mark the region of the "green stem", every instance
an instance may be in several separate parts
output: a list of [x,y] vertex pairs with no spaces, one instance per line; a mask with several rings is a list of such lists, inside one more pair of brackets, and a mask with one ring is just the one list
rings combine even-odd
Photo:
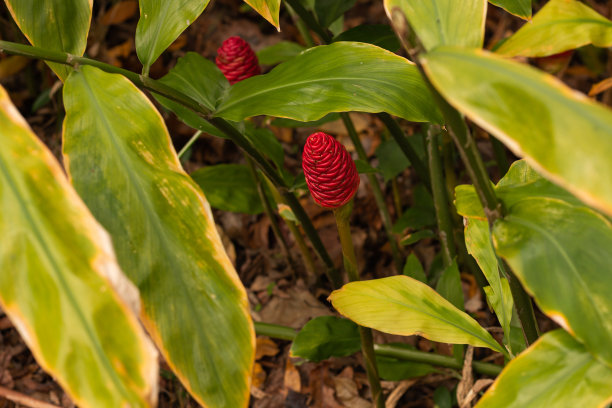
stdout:
[[199,137],[203,132],[199,130],[194,133],[194,134],[190,139],[181,149],[177,154],[179,158],[180,159],[188,150]]
[[440,155],[439,149],[440,129],[438,125],[430,125],[427,131],[427,148],[431,185],[432,192],[438,227],[443,259],[445,267],[449,267],[453,262],[456,256],[456,250],[449,204]]
[[[375,355],[388,357],[415,362],[428,364],[460,370],[464,364],[456,361],[453,357],[415,350],[388,344],[374,344]],[[297,335],[297,331],[292,328],[274,324],[258,322],[254,322],[256,333],[258,335],[266,336],[282,340],[293,341]],[[499,375],[503,368],[502,366],[478,361],[473,361],[472,365],[475,371],[484,375],[495,376]]]
[[[401,273],[403,266],[397,241],[395,236],[392,231],[391,217],[378,181],[374,174],[366,174],[373,193],[391,247],[393,259],[398,273]],[[360,159],[368,162],[368,158],[364,148],[360,140],[353,123],[348,113],[344,112],[340,114],[348,133]]]
[[306,26],[304,22],[297,14],[290,5],[286,3],[286,6],[293,20],[305,43],[308,48],[315,46],[315,44],[307,26]]
[[[309,275],[314,281],[317,276],[314,261],[310,252],[310,250],[306,244],[302,234],[295,222],[290,220],[285,220],[287,225],[292,233],[301,252],[305,265],[308,277]],[[277,203],[281,203],[287,205],[286,201],[283,199],[275,185],[268,180],[270,179],[264,178],[272,194],[274,199]],[[310,279],[306,279],[307,283]]]
[[254,182],[255,182],[259,197],[265,212],[269,219],[271,227],[287,259],[295,278],[295,272],[297,269],[294,261],[292,257],[286,240],[280,229],[276,215],[272,208],[263,188],[261,176],[258,174],[252,159],[245,154],[245,158]]
[[411,164],[417,174],[426,186],[430,186],[429,173],[426,166],[412,146],[408,141],[403,131],[397,122],[392,116],[385,112],[377,113],[377,117],[385,124],[389,132]]
[[319,24],[315,17],[312,13],[305,9],[300,0],[285,0],[285,3],[289,5],[296,13],[305,24],[319,36],[322,41],[327,44],[331,43],[332,37],[327,29],[326,29]]
[[[334,210],[335,217],[342,248],[345,268],[350,281],[358,281],[359,277],[357,267],[357,262],[350,229],[350,215],[352,211],[353,201],[352,201]],[[359,326],[359,330],[361,341],[361,347],[363,355],[365,367],[372,393],[374,403],[377,408],[384,408],[385,406],[374,353],[372,332],[371,329]]]
[[[213,117],[209,109],[193,99],[160,82],[133,72],[98,61],[61,52],[43,49],[26,45],[4,41],[0,41],[0,52],[6,52],[11,54],[18,55],[60,63],[76,68],[80,65],[87,65],[96,67],[106,72],[121,74],[140,88],[145,89],[158,94],[176,102],[192,110],[220,130],[250,156],[254,159],[257,164],[271,181],[280,188],[285,189],[289,187],[271,165],[233,125],[221,118]],[[302,225],[311,242],[317,254],[325,264],[332,283],[341,284],[340,276],[310,219],[293,193],[286,191],[284,195],[289,205]]]

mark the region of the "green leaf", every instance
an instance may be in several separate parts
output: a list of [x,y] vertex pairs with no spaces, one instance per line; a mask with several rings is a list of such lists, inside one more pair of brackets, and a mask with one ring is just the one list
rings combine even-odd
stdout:
[[379,167],[382,171],[385,183],[393,179],[405,170],[410,164],[410,162],[403,153],[395,139],[387,139],[380,144],[376,150],[376,155],[379,160]]
[[524,19],[529,19],[532,14],[532,0],[489,0],[490,3],[495,5],[504,9],[508,12],[514,15]]
[[[6,5],[20,29],[32,45],[48,50],[67,52],[81,57],[85,51],[92,13],[92,0],[5,0]],[[73,68],[57,63],[47,63],[62,81],[66,79]]]
[[428,1],[406,0],[384,0],[384,6],[388,17],[396,25],[398,16],[393,13],[397,11],[401,17],[405,17],[427,51],[431,50],[438,46],[445,45],[472,48],[481,48],[483,44],[485,19],[487,6],[487,0],[464,0],[460,1],[450,0],[432,0]]
[[445,386],[440,386],[435,389],[433,396],[433,399],[435,404],[434,408],[452,408],[452,398],[450,392]]
[[284,158],[284,151],[282,146],[272,131],[262,128],[256,128],[251,122],[247,122],[245,128],[244,136],[262,153],[271,159],[279,168],[283,168]]
[[[492,301],[487,291],[487,299],[490,300],[506,336],[509,336],[513,304],[512,297],[504,289],[501,278],[497,258],[492,245],[488,221],[472,218],[466,218],[465,223],[465,241],[468,253],[474,257],[486,278],[492,292],[497,302]],[[496,304],[501,305],[505,307],[496,307]],[[509,312],[506,306],[509,305]]]
[[416,232],[407,234],[406,236],[402,237],[400,241],[400,245],[405,246],[411,245],[417,243],[423,239],[428,238],[434,237],[437,235],[433,231],[428,229],[424,229]]
[[383,24],[362,24],[345,31],[334,38],[333,42],[347,41],[369,43],[393,52],[397,51],[401,46],[397,37],[393,30],[389,25]]
[[245,2],[261,15],[265,19],[273,25],[280,32],[279,16],[281,0],[245,0]]
[[534,17],[532,21],[528,22],[502,44],[496,52],[503,55],[510,56],[544,57],[590,44],[600,47],[607,47],[612,46],[612,22],[599,14],[585,4],[575,0],[550,0]]
[[436,287],[436,291],[442,296],[450,302],[458,309],[464,311],[464,298],[459,270],[456,261],[453,261],[453,263],[445,269],[438,281]]
[[405,275],[424,283],[427,283],[427,278],[425,274],[424,270],[419,260],[414,254],[410,254],[407,258],[403,270],[403,275]]
[[495,223],[493,231],[494,243],[498,254],[505,258],[527,291],[533,295],[540,309],[583,343],[591,352],[612,365],[612,350],[609,346],[612,342],[612,275],[606,273],[612,263],[612,224],[602,216],[586,207],[578,207],[556,199],[528,197],[508,208],[507,215]]
[[380,170],[373,167],[366,161],[365,160],[357,159],[358,160],[354,160],[356,167],[357,170],[359,174],[373,174],[378,173],[381,171]]
[[270,123],[274,126],[294,128],[305,127],[318,127],[323,124],[337,120],[340,120],[340,113],[332,112],[315,121],[298,121],[290,119],[284,118],[276,118]]
[[164,0],[139,0],[140,16],[136,31],[135,47],[139,59],[147,72],[149,68],[162,53],[165,49],[169,47],[188,26],[192,24],[208,5],[209,0],[182,0],[178,3]]
[[508,364],[477,405],[476,408],[499,408],[584,407],[604,407],[612,396],[612,369],[596,360],[584,347],[563,330],[556,330],[545,334],[526,351]]
[[41,366],[54,377],[77,405],[84,407],[139,407],[154,406],[157,399],[157,354],[131,308],[139,308],[138,292],[119,269],[108,234],[97,222],[67,180],[58,162],[33,133],[10,101],[4,89],[0,87],[0,232],[2,239],[0,252],[0,303]]
[[360,337],[357,325],[349,320],[332,316],[322,316],[310,320],[298,333],[292,344],[290,354],[295,357],[301,357],[311,361],[318,362],[331,357],[339,357],[348,356],[353,354],[361,349]]
[[387,112],[411,121],[426,121],[441,122],[441,117],[416,67],[408,60],[372,45],[360,43],[342,42],[311,48],[292,59],[275,67],[271,72],[246,79],[231,86],[227,97],[220,104],[214,115],[237,121],[257,115],[279,116],[302,121],[316,120],[331,112],[359,111],[368,112]]
[[256,53],[259,63],[263,65],[275,65],[279,63],[284,62],[296,56],[306,49],[306,48],[299,44],[287,41],[282,41],[262,49]]
[[[424,376],[428,374],[439,372],[436,368],[429,364],[423,363],[419,363],[383,356],[375,355],[376,364],[380,378],[389,381],[401,381],[407,379],[415,378]],[[414,350],[414,347],[404,343],[391,343],[393,346],[410,350]]]
[[356,1],[357,0],[316,0],[315,3],[314,8],[319,24],[325,28],[329,27],[333,22],[344,15],[344,13],[352,8]]
[[212,207],[227,211],[250,214],[257,214],[262,213],[263,209],[253,177],[248,167],[244,165],[236,164],[222,164],[208,166],[197,170],[190,175],[200,187]]
[[369,327],[387,333],[401,335],[419,335],[433,341],[457,344],[469,344],[479,347],[486,347],[497,351],[504,352],[501,346],[471,317],[458,309],[427,285],[407,276],[393,276],[387,278],[349,283],[331,293],[329,299],[335,308],[342,314],[362,326]]
[[436,221],[435,210],[433,206],[433,200],[431,195],[423,185],[419,183],[413,190],[413,206],[406,210],[398,220],[397,220],[392,229],[396,233],[401,233],[407,228],[418,229],[427,226],[435,225]]
[[612,152],[612,114],[608,108],[593,101],[567,87],[555,78],[532,68],[480,50],[463,50],[447,48],[440,48],[422,57],[424,67],[433,84],[448,101],[472,120],[506,144],[514,153],[525,158],[540,173],[564,187],[590,205],[612,214],[612,183],[607,182],[612,178],[612,163],[607,152]]
[[146,96],[123,76],[105,73],[95,68],[85,66],[69,77],[64,88],[66,115],[64,126],[64,153],[68,171],[75,187],[95,216],[111,234],[120,265],[140,290],[143,307],[142,318],[146,327],[170,366],[187,389],[201,405],[212,407],[241,407],[247,405],[254,346],[254,335],[245,292],[218,236],[208,203],[199,188],[182,169],[162,119]]

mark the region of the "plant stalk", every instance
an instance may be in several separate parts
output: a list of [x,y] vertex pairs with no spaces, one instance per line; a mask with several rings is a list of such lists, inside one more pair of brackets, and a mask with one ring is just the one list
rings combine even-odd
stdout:
[[271,181],[280,188],[286,190],[283,195],[294,213],[303,226],[305,232],[311,241],[316,252],[325,265],[328,276],[335,288],[341,286],[341,278],[310,219],[293,193],[289,192],[286,183],[268,162],[236,128],[230,123],[219,117],[212,117],[212,112],[203,105],[186,95],[164,84],[152,79],[125,69],[113,66],[99,61],[62,52],[43,49],[22,44],[4,41],[0,41],[0,52],[6,52],[11,54],[60,63],[71,66],[76,69],[79,65],[87,65],[96,67],[106,72],[120,74],[124,76],[138,87],[158,94],[176,102],[192,110],[213,125],[223,132],[253,159]]
[[[422,363],[423,363],[460,370],[463,366],[463,362],[457,362],[453,357],[415,350],[408,349],[388,344],[374,344],[375,355]],[[282,340],[293,341],[297,334],[296,330],[292,328],[268,323],[254,322],[255,329],[257,335],[267,336]],[[499,375],[503,368],[502,366],[473,360],[472,364],[474,371],[484,375],[495,376]]]
[[426,186],[430,187],[430,176],[425,163],[424,163],[408,141],[403,131],[397,122],[392,116],[385,112],[376,114],[376,115],[388,129],[390,134],[399,146],[403,153],[407,157],[418,176]]
[[454,240],[453,228],[449,204],[440,155],[439,149],[440,133],[440,127],[437,125],[429,125],[427,132],[427,149],[430,175],[431,187],[434,203],[444,264],[445,267],[449,267],[453,262],[456,256],[456,248]]
[[[390,214],[378,181],[375,175],[368,173],[367,177],[373,193],[390,244],[393,258],[397,273],[401,273],[403,265],[396,237],[392,231],[392,224]],[[344,112],[340,115],[360,159],[368,162],[368,158],[363,145],[360,140],[353,123],[348,113]]]
[[181,149],[177,154],[177,155],[179,159],[184,155],[200,136],[203,132],[199,130],[194,133],[194,134],[189,140]]
[[295,277],[296,270],[297,270],[295,262],[291,255],[287,242],[281,230],[275,213],[272,208],[263,188],[262,180],[256,169],[252,159],[245,154],[245,158],[254,182],[255,182],[259,197],[265,212],[269,219],[272,230],[278,241]]
[[285,0],[285,3],[289,5],[306,25],[320,37],[321,41],[327,44],[332,43],[332,37],[327,29],[326,29],[319,24],[315,17],[312,13],[305,9],[300,0]]
[[[334,214],[342,247],[345,268],[350,282],[359,280],[357,264],[350,228],[350,215],[352,211],[353,201],[350,202],[334,210]],[[378,408],[384,408],[385,404],[375,359],[372,333],[371,329],[365,327],[359,326],[359,330],[361,341],[361,347],[363,355],[365,367],[373,397],[374,405]]]

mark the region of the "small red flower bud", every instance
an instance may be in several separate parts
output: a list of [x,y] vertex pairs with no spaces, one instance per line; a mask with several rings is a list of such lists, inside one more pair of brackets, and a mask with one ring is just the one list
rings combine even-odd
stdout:
[[232,85],[235,83],[255,75],[261,74],[261,71],[256,54],[253,51],[248,43],[238,36],[234,36],[225,40],[217,51],[216,64],[217,66]]
[[360,179],[354,162],[342,144],[336,141],[333,137],[322,132],[318,132],[309,136],[303,151],[302,165],[308,187],[314,199],[319,205],[329,208],[338,208],[350,201],[358,189]]

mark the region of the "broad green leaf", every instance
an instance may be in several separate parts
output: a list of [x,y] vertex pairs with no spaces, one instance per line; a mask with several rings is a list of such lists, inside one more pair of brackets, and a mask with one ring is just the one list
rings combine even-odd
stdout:
[[487,6],[487,0],[431,0],[427,1],[415,0],[384,0],[384,5],[388,18],[396,25],[398,14],[407,20],[426,50],[431,50],[438,46],[445,45],[472,48],[481,48],[483,44],[484,28]]
[[[93,0],[4,0],[7,7],[20,29],[32,45],[48,50],[61,51],[80,56],[85,52],[92,13],[92,6]],[[65,80],[73,68],[57,63],[48,63],[61,80]]]
[[403,153],[395,139],[386,139],[376,148],[376,155],[379,160],[379,163],[378,167],[382,170],[384,181],[387,182],[391,180],[403,172],[410,164],[410,162]]
[[457,344],[469,344],[479,347],[487,347],[493,350],[504,352],[502,347],[471,317],[458,309],[427,285],[409,277],[400,275],[381,279],[348,283],[330,295],[329,299],[338,312],[362,326],[369,327],[387,333],[401,335],[419,335],[433,341]]
[[0,87],[0,231],[3,239],[0,248],[0,303],[41,366],[52,375],[78,405],[84,407],[137,407],[154,406],[157,399],[157,352],[141,327],[132,308],[139,308],[138,292],[119,269],[109,236],[94,218],[69,183],[56,159],[36,137],[10,101],[4,89]]
[[208,5],[209,0],[181,0],[177,1],[157,0],[139,0],[140,10],[140,18],[137,26],[135,44],[138,57],[147,72],[149,68],[162,53],[165,49],[169,47],[188,26],[192,24]]
[[[507,307],[495,307],[495,302],[493,302],[493,307],[506,336],[509,336],[513,304],[511,294],[508,300],[507,293],[504,289],[500,275],[497,258],[492,245],[488,221],[474,218],[465,218],[465,241],[468,253],[472,255],[485,276],[493,293],[498,301],[499,305],[509,305],[509,312]],[[487,292],[487,299],[491,298]]]
[[347,41],[369,43],[393,52],[397,51],[400,47],[400,43],[392,28],[388,25],[384,24],[364,24],[352,28],[340,34],[333,39],[334,42]]
[[263,65],[275,65],[279,63],[284,62],[296,56],[306,49],[305,47],[294,42],[282,41],[278,43],[262,49],[256,53],[259,63]]
[[436,221],[435,210],[433,204],[433,200],[431,195],[421,183],[413,188],[413,205],[405,211],[393,226],[393,232],[397,233],[401,233],[407,228],[418,229],[427,226],[435,225]]
[[[376,364],[380,378],[389,381],[399,381],[424,376],[428,374],[438,372],[438,370],[432,365],[424,363],[418,363],[385,356],[375,355]],[[415,350],[415,347],[404,343],[390,343],[396,347],[411,350]]]
[[450,391],[444,386],[440,386],[435,389],[433,396],[433,399],[435,404],[435,408],[452,408],[453,404],[452,403],[452,397]]
[[142,320],[168,363],[188,390],[200,404],[210,407],[240,407],[247,406],[254,345],[254,335],[245,292],[218,236],[208,203],[199,188],[181,168],[162,119],[148,99],[123,76],[105,73],[95,68],[85,66],[69,77],[64,88],[66,115],[64,126],[64,156],[68,171],[77,190],[96,217],[111,234],[120,265],[140,290],[143,305]]
[[280,7],[281,0],[243,0],[248,4],[264,18],[280,31],[279,17]]
[[423,239],[428,238],[435,237],[436,235],[432,230],[428,229],[424,229],[416,232],[407,234],[406,236],[402,237],[400,241],[400,245],[405,246],[411,245],[416,243]]
[[612,275],[608,273],[612,260],[612,226],[607,219],[586,207],[578,207],[559,200],[547,198],[525,198],[507,209],[507,215],[494,223],[493,238],[497,253],[505,258],[527,291],[533,295],[540,309],[583,343],[591,352],[612,366],[612,297]]
[[[507,209],[515,203],[527,197],[545,197],[559,199],[575,205],[583,205],[581,201],[567,191],[549,181],[541,176],[524,160],[518,160],[513,163],[508,172],[499,182],[495,188],[496,195],[502,202]],[[456,198],[455,202],[458,213],[464,217],[482,220],[486,220],[483,208],[473,186],[469,185],[460,185],[456,187]]]
[[252,174],[247,166],[238,164],[221,164],[217,165],[206,166],[194,172],[190,175],[200,187],[204,193],[211,206],[226,211],[251,214],[258,214],[263,211],[262,204]]
[[436,291],[458,309],[463,311],[465,302],[462,288],[460,275],[457,262],[453,260],[453,263],[444,270],[436,285]]
[[612,112],[607,108],[572,90],[550,75],[544,74],[535,69],[480,50],[464,50],[449,48],[440,48],[421,58],[424,68],[433,84],[448,101],[472,120],[506,144],[516,154],[525,158],[537,171],[565,188],[590,205],[612,214],[612,162],[609,158],[612,147]]
[[525,19],[529,19],[532,14],[532,9],[531,5],[533,0],[489,0],[489,3],[495,5],[504,9],[510,13],[521,18]]
[[310,320],[298,333],[291,347],[291,355],[295,357],[301,357],[311,361],[318,362],[333,357],[340,357],[352,355],[361,349],[361,345],[359,331],[357,325],[349,320],[332,316],[321,316]]
[[607,47],[612,46],[612,22],[599,14],[583,3],[576,0],[550,0],[544,6],[534,17],[532,21],[528,22],[502,44],[495,52],[507,56],[544,57],[590,44],[600,47]]
[[276,118],[270,123],[274,126],[281,127],[297,128],[302,127],[318,127],[323,124],[338,120],[340,120],[340,113],[332,112],[315,121],[297,121],[292,119],[282,118]]
[[343,16],[344,13],[352,8],[356,1],[357,0],[315,0],[314,8],[319,24],[325,28],[329,27],[334,21]]
[[262,153],[271,159],[276,164],[279,169],[283,167],[284,159],[284,151],[282,145],[271,130],[263,128],[257,128],[250,122],[246,122],[245,127],[244,136]]
[[427,277],[421,264],[417,257],[413,254],[410,254],[406,259],[403,270],[403,275],[405,275],[424,283],[427,283]]
[[316,120],[331,112],[359,111],[368,112],[387,112],[411,121],[427,121],[440,122],[441,117],[416,67],[405,59],[373,45],[361,43],[341,42],[310,48],[294,58],[277,66],[269,73],[252,77],[231,86],[227,96],[218,107],[214,115],[237,121],[257,115],[269,115],[289,118],[301,121]]
[[380,173],[380,170],[371,166],[367,161],[359,159],[355,160],[354,160],[356,168],[359,174],[371,174]]
[[499,408],[584,407],[605,407],[612,397],[612,368],[599,362],[579,343],[564,331],[559,329],[545,334],[527,350],[509,363],[476,406],[476,408]]

